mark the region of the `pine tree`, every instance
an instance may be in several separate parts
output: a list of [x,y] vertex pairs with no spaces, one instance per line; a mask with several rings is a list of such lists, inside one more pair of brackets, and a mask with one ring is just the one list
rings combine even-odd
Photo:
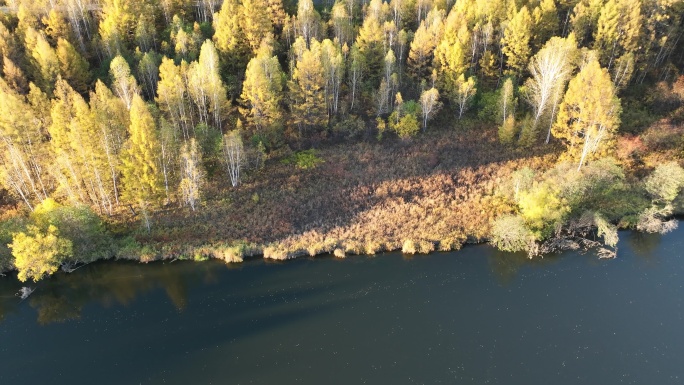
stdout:
[[8,58],[14,62],[16,62],[21,59],[19,39],[18,33],[11,31],[0,21],[0,55]]
[[150,229],[149,214],[149,207],[157,204],[163,192],[163,183],[162,174],[159,169],[159,155],[161,151],[157,128],[153,117],[148,107],[137,93],[133,98],[130,110],[130,118],[129,137],[122,152],[121,167],[123,187],[122,197],[126,202],[138,204],[143,212],[145,226]]
[[441,26],[428,29],[425,21],[422,21],[419,28],[416,30],[413,41],[411,42],[409,54],[407,62],[409,73],[412,77],[418,81],[428,78],[432,72],[432,60],[436,45],[441,36]]
[[241,56],[246,55],[249,45],[244,34],[241,30],[243,23],[244,13],[242,4],[237,0],[225,0],[222,5],[221,10],[214,16],[213,25],[215,32],[213,38],[217,48],[225,58],[236,55]]
[[286,12],[285,12],[282,0],[267,0],[267,6],[269,18],[275,29],[277,33],[281,32],[284,26],[287,16]]
[[527,64],[531,52],[530,45],[532,26],[532,18],[526,6],[523,6],[509,21],[505,29],[502,41],[502,51],[506,56],[506,62],[510,73],[520,75]]
[[572,31],[575,35],[579,46],[584,46],[595,30],[600,15],[601,9],[605,0],[580,0],[573,9],[571,20]]
[[228,88],[235,97],[234,93],[238,92],[246,66],[250,58],[250,44],[242,30],[244,23],[244,14],[243,7],[238,0],[224,0],[220,11],[214,15],[213,25],[215,32],[213,38],[216,48],[219,52],[224,66],[223,73],[226,74],[225,78]]
[[247,108],[241,110],[242,116],[257,130],[262,130],[277,127],[281,121],[282,117],[281,103],[285,76],[281,69],[277,56],[273,55],[272,50],[269,45],[264,45],[255,58],[251,59],[248,64],[243,85],[241,98]]
[[533,13],[534,24],[532,40],[531,44],[534,51],[538,50],[547,40],[556,35],[559,28],[559,21],[558,12],[556,6],[556,0],[542,0],[537,7],[534,8]]
[[[288,84],[292,100],[291,105],[292,113],[291,120],[300,128],[300,133],[311,127],[327,125],[327,118],[325,108],[325,96],[324,92],[325,80],[323,68],[321,64],[320,43],[314,39],[310,43],[311,49],[304,49],[294,63],[294,67],[292,79]],[[305,42],[303,37],[299,37],[294,45],[304,46]]]
[[471,34],[463,20],[464,16],[453,9],[449,15],[445,24],[444,34],[435,51],[435,65],[439,79],[440,87],[446,94],[452,95],[457,86],[456,86],[458,78],[469,69],[470,63],[467,57],[468,53],[468,48],[471,44]]
[[44,30],[49,41],[53,46],[57,45],[58,39],[71,39],[71,29],[68,25],[66,20],[60,12],[53,8],[49,12],[47,16],[42,18],[42,23],[46,26]]
[[51,95],[60,72],[60,65],[59,60],[55,51],[41,33],[29,28],[26,32],[26,45],[27,49],[31,54],[31,58],[30,62],[37,85],[45,92],[49,95]]
[[552,134],[566,143],[568,156],[579,163],[578,170],[588,160],[604,156],[611,148],[615,133],[620,122],[619,118],[621,111],[620,102],[616,95],[615,89],[607,70],[601,67],[597,60],[592,60],[583,67],[576,77],[571,80],[563,101],[560,105],[556,122],[552,129]]
[[242,5],[242,9],[244,13],[242,32],[243,32],[248,42],[252,52],[256,53],[261,45],[262,40],[272,35],[273,28],[269,13],[264,10],[268,9],[268,0],[243,0]]
[[92,111],[82,96],[75,91],[63,80],[59,80],[55,91],[56,97],[53,101],[52,112],[52,124],[49,129],[53,151],[56,156],[56,163],[59,167],[59,179],[66,193],[72,200],[97,206],[100,210],[111,215],[116,201],[115,194],[116,175],[112,175],[106,143],[103,139],[100,124],[100,111]]
[[3,56],[2,76],[7,83],[7,85],[17,92],[21,94],[26,94],[28,91],[28,82],[24,73],[8,56]]
[[103,0],[101,3],[102,8],[99,26],[99,32],[101,40],[105,50],[110,58],[125,51],[129,45],[133,44],[133,40],[140,16],[150,12],[146,9],[144,1],[126,0]]
[[384,58],[386,54],[383,26],[385,18],[385,14],[382,8],[382,4],[380,0],[372,0],[367,9],[366,15],[357,37],[356,45],[363,56],[366,70],[365,73],[365,78],[371,87],[375,88],[379,85],[384,65]]
[[594,37],[594,45],[595,49],[599,50],[601,62],[610,69],[613,65],[615,59],[627,53],[635,51],[638,45],[642,26],[641,1],[637,0],[608,0],[608,2],[602,7]]
[[58,38],[56,53],[59,61],[61,76],[70,84],[72,88],[83,95],[87,93],[90,87],[91,76],[88,63],[66,39]]

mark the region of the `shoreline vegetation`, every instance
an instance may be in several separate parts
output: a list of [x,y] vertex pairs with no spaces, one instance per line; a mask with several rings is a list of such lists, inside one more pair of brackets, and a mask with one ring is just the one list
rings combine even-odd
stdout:
[[673,216],[684,213],[684,126],[684,3],[661,0],[586,0],[560,1],[459,0],[324,1],[230,0],[215,2],[102,0],[99,4],[75,1],[11,0],[0,19],[0,273],[17,270],[20,281],[44,279],[60,269],[69,272],[92,261],[112,258],[148,262],[165,259],[241,261],[254,255],[277,260],[325,254],[341,257],[400,250],[407,255],[456,250],[466,243],[490,243],[502,251],[526,252],[530,258],[566,249],[595,249],[602,259],[617,256],[618,229],[666,233],[678,225]]

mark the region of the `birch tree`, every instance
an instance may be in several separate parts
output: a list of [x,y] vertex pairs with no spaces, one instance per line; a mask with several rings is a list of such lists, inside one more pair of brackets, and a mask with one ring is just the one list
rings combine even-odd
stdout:
[[350,62],[348,72],[348,80],[347,84],[349,89],[350,106],[350,110],[354,110],[355,103],[359,92],[359,88],[363,81],[364,57],[356,45],[353,45],[350,57]]
[[63,80],[59,80],[56,85],[55,96],[52,105],[52,123],[49,128],[51,146],[55,157],[53,167],[63,189],[71,200],[78,202],[90,204],[111,215],[116,201],[115,193],[116,176],[110,172],[110,151],[107,147],[110,143],[101,139],[102,129],[99,114],[107,111],[93,111],[80,94],[76,92]]
[[501,123],[503,124],[507,118],[515,113],[515,105],[516,101],[514,93],[514,87],[513,82],[511,78],[506,78],[500,90],[500,97],[499,101],[501,116],[500,114]]
[[99,146],[101,154],[106,158],[114,201],[119,205],[120,187],[119,175],[120,157],[120,153],[126,140],[127,130],[129,123],[129,114],[123,102],[111,92],[103,82],[97,81],[95,88],[95,92],[90,94],[90,108],[93,114],[98,128],[96,137],[100,141]]
[[309,47],[312,39],[318,40],[321,36],[320,29],[321,18],[319,13],[315,9],[312,0],[302,0],[298,2],[298,6],[297,13],[294,25],[296,32],[295,37],[303,37],[307,47]]
[[525,99],[531,106],[533,110],[533,128],[537,125],[543,115],[550,109],[550,122],[546,142],[548,144],[551,133],[551,127],[560,97],[563,93],[568,80],[574,68],[574,60],[576,45],[573,34],[567,38],[561,38],[555,37],[549,40],[544,46],[531,60],[528,66],[531,76],[525,83]]
[[234,130],[227,133],[223,136],[224,158],[223,160],[226,171],[233,187],[237,187],[240,181],[240,173],[245,160],[244,157],[244,149],[240,133],[238,130]]
[[139,94],[139,88],[137,82],[133,76],[131,75],[130,68],[127,62],[121,55],[117,55],[110,63],[110,74],[112,83],[112,87],[114,91],[121,99],[124,103],[127,109],[131,109],[133,99]]
[[199,17],[200,21],[205,22],[211,21],[212,17],[219,9],[220,1],[216,0],[199,0],[195,2],[197,10],[197,13]]
[[221,79],[219,72],[220,71],[218,55],[214,45],[211,40],[206,40],[203,44],[200,50],[199,65],[203,87],[208,99],[208,109],[212,116],[213,124],[220,132],[222,130],[223,120],[227,103],[227,94],[226,89]]
[[142,89],[146,97],[150,100],[155,99],[157,84],[159,80],[159,68],[161,61],[161,56],[152,50],[144,54],[140,60],[137,68],[138,78],[141,79]]
[[[48,109],[48,121],[42,119],[36,114],[36,110],[25,96],[19,94],[8,86],[4,80],[0,78],[0,159],[2,166],[0,170],[0,183],[13,195],[18,198],[31,210],[52,192],[52,182],[45,166],[49,161],[49,144],[44,140],[49,122],[49,106],[36,106],[41,110]],[[47,99],[38,88],[31,84],[31,92],[34,100],[38,100],[40,95]]]
[[92,18],[91,20],[89,9],[91,5],[90,0],[66,0],[64,3],[66,10],[67,17],[74,33],[78,41],[79,47],[83,53],[86,49],[86,41],[91,40]]
[[515,107],[517,103],[514,93],[514,86],[511,78],[507,78],[504,82],[499,92],[500,120],[501,124],[498,131],[500,142],[507,144],[512,142],[515,136]]
[[425,131],[427,127],[427,122],[434,117],[441,107],[441,103],[439,101],[439,93],[437,89],[433,87],[431,89],[423,91],[421,95],[419,100],[421,108],[422,118],[423,131]]
[[354,32],[351,20],[350,14],[348,13],[347,6],[343,1],[336,1],[331,11],[331,21],[333,29],[333,35],[340,45],[346,44],[350,47],[353,42],[353,38]]
[[338,111],[341,88],[344,70],[344,61],[339,44],[335,43],[326,38],[321,45],[321,60],[324,72],[325,84],[325,94],[326,104],[329,116],[336,115]]
[[173,60],[168,58],[164,57],[159,68],[159,80],[157,86],[157,96],[155,100],[164,114],[182,136],[184,140],[188,140],[194,128],[194,121],[190,101],[190,97],[187,89],[186,80],[186,73],[187,63],[176,66]]
[[460,120],[465,112],[468,108],[471,102],[477,91],[475,77],[470,77],[466,79],[464,75],[461,75],[456,81],[455,88],[452,92],[452,98],[454,102],[458,105],[458,119]]
[[200,152],[196,141],[193,137],[190,141],[185,143],[181,150],[180,161],[181,179],[179,189],[183,203],[191,207],[192,211],[195,211],[201,197],[201,190],[205,180],[205,176],[202,167],[201,150]]

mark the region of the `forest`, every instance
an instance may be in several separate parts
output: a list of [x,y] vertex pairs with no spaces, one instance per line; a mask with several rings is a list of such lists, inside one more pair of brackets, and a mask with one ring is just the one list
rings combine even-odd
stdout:
[[532,257],[567,248],[597,248],[600,257],[616,256],[619,227],[664,233],[677,226],[673,216],[684,211],[684,169],[678,164],[684,154],[684,2],[680,0],[389,0],[301,0],[13,0],[0,0],[0,272],[16,271],[20,280],[37,280],[99,259],[118,258],[147,262],[160,259],[221,259],[231,262],[252,256],[285,259],[299,256],[365,254],[401,249],[406,254],[457,249],[467,242],[490,242],[501,250],[527,253]]

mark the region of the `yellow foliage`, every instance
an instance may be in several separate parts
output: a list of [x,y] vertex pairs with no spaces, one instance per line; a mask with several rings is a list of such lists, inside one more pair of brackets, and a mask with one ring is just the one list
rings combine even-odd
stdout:
[[544,237],[552,230],[554,225],[562,220],[565,215],[569,212],[569,208],[566,203],[559,196],[558,188],[546,183],[536,184],[528,191],[524,191],[520,193],[518,202],[522,216],[526,223],[535,233],[539,237]]
[[22,232],[14,235],[13,241],[9,246],[15,259],[14,263],[19,272],[17,277],[24,283],[28,278],[37,281],[56,272],[59,268],[63,260],[72,254],[72,241],[59,237],[58,229],[54,226],[50,225],[46,232],[41,231],[37,226],[29,226],[26,233]]

